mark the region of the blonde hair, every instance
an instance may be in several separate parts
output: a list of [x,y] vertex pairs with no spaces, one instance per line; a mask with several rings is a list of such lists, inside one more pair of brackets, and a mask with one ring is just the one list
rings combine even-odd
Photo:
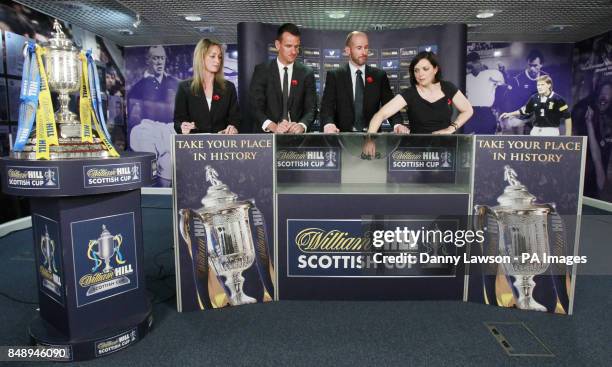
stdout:
[[224,68],[224,63],[225,55],[223,46],[218,42],[207,38],[203,38],[198,42],[195,48],[193,58],[193,80],[191,84],[191,91],[195,94],[203,93],[204,71],[204,58],[212,46],[218,46],[221,54],[221,59],[219,71],[214,75],[215,82],[221,89],[225,89]]
[[551,90],[552,90],[553,86],[553,82],[551,77],[548,75],[541,75],[536,79],[538,83],[539,82],[543,82],[549,85]]

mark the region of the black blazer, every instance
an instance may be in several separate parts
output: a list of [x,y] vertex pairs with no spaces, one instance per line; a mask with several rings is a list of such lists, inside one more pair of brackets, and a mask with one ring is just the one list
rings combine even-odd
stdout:
[[175,99],[174,122],[175,131],[181,135],[181,123],[185,121],[191,122],[195,122],[196,128],[190,133],[217,133],[225,128],[230,124],[239,129],[240,121],[240,114],[235,86],[232,82],[226,80],[223,91],[215,81],[213,87],[213,95],[211,103],[211,109],[209,110],[206,98],[203,92],[195,94],[191,91],[191,86],[192,78],[179,83],[178,89]]
[[[277,60],[275,59],[268,62],[262,63],[255,67],[250,86],[249,97],[251,105],[251,112],[260,130],[264,122],[268,119],[276,123],[280,122],[282,118],[282,92]],[[315,118],[316,112],[316,93],[314,73],[311,68],[296,61],[293,66],[292,79],[290,83],[288,106],[290,116],[293,121],[305,124],[308,129]]]
[[[348,63],[339,68],[329,71],[326,76],[325,86],[320,111],[321,130],[327,123],[335,123],[338,129],[343,132],[349,132],[353,131],[354,122],[353,89],[351,74]],[[393,94],[391,90],[388,78],[385,72],[377,68],[366,65],[365,72],[365,84],[363,110],[364,126],[367,127],[374,114],[385,104],[393,98]],[[401,116],[398,113],[389,119],[391,124],[401,123]]]

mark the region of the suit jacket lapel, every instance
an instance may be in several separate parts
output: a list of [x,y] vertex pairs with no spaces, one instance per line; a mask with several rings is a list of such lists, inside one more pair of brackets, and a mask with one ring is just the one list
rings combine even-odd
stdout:
[[374,77],[375,76],[371,75],[372,71],[370,67],[366,64],[365,71],[364,80],[365,84],[364,93],[364,104],[363,102],[364,110],[364,117],[365,115],[365,106],[368,106],[369,98],[372,98],[374,83],[367,83],[368,77],[371,77],[374,81]]
[[[214,115],[218,104],[222,102],[220,98],[223,98],[220,88],[215,81],[214,83],[213,81],[213,92],[211,100],[210,116],[211,126],[212,128],[214,120]],[[219,100],[215,101],[215,96],[219,96]]]
[[[353,113],[354,107],[354,90],[352,82],[352,77],[350,68],[348,62],[343,69],[344,74],[343,78],[344,82],[344,91],[349,91],[349,98],[351,110],[351,113]],[[343,93],[347,93],[345,92],[340,92]]]
[[273,59],[275,60],[272,60],[269,66],[269,71],[270,71],[272,75],[272,79],[274,87],[273,90],[276,91],[276,97],[279,108],[282,110],[282,92],[281,81],[278,68],[277,59]]
[[[291,80],[288,81],[289,85],[289,91],[288,108],[290,112],[294,98],[295,95],[300,83],[303,81],[302,74],[302,70],[301,66],[296,63],[298,62],[294,62]],[[295,85],[291,82],[294,80],[298,83]]]

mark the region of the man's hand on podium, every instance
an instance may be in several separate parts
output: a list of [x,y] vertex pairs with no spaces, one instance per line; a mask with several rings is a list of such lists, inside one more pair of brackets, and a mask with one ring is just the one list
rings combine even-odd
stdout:
[[324,126],[324,133],[339,133],[340,131],[334,123],[329,123]]

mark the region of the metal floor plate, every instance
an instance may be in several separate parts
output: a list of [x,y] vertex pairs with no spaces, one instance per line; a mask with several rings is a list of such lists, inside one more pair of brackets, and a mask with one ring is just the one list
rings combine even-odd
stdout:
[[534,334],[532,330],[527,327],[523,322],[484,322],[484,324],[503,349],[509,356],[516,357],[555,357],[551,350]]

